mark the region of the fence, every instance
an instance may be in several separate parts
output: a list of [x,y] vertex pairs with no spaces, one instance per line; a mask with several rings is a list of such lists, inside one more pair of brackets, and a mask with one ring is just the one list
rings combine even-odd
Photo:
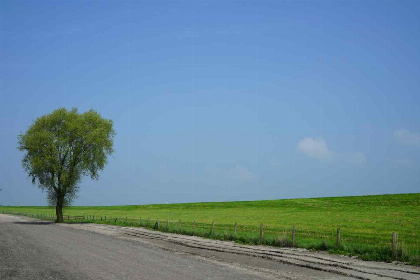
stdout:
[[[253,225],[242,225],[235,223],[230,224],[204,223],[196,221],[164,220],[145,218],[138,218],[86,215],[73,216],[65,215],[64,220],[70,223],[74,222],[97,223],[116,225],[122,226],[141,227],[172,233],[190,235],[222,240],[229,240],[249,244],[259,244],[283,247],[297,247],[321,250],[332,250],[340,253],[361,254],[365,252],[371,255],[376,252],[383,255],[365,259],[370,259],[390,261],[395,260],[408,261],[416,265],[420,265],[420,243],[416,235],[398,234],[394,232],[370,233],[360,233],[341,228],[329,229],[323,231],[298,228],[294,226],[288,227],[272,227],[261,224],[257,226]],[[44,214],[2,212],[7,214],[22,215],[35,218],[54,221],[56,215]]]

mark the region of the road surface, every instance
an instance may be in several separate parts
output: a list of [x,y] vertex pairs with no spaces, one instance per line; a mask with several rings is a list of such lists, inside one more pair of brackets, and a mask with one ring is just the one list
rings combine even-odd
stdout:
[[123,228],[115,226],[90,224],[58,224],[22,217],[0,214],[0,279],[211,279],[382,279],[420,279],[420,269],[411,266],[359,261],[354,259],[294,249],[239,245],[232,242],[226,242],[152,231],[141,228]]

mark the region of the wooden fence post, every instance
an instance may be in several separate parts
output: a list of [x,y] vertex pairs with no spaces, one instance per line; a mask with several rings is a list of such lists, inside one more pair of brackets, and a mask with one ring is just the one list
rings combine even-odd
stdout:
[[194,219],[193,228],[193,236],[195,236],[195,233],[196,223]]
[[212,220],[211,230],[210,234],[213,235],[214,233],[214,223]]
[[260,230],[259,243],[262,244],[263,242],[263,224],[260,224]]
[[337,228],[337,241],[336,242],[337,246],[340,246],[340,228]]
[[234,237],[236,240],[237,234],[237,224],[235,221],[234,228]]
[[293,225],[292,234],[292,247],[295,247],[295,225]]
[[159,228],[159,221],[158,218],[155,224],[155,229],[158,230]]
[[392,249],[393,255],[395,258],[397,251],[397,235],[394,231],[392,234]]

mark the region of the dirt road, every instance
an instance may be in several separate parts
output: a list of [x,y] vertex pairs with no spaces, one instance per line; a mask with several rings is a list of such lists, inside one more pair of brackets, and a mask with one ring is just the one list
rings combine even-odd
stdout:
[[59,225],[27,218],[0,214],[0,279],[242,279],[410,279],[420,279],[420,269],[412,266],[360,261],[355,259],[294,249],[253,246],[246,246],[233,243],[152,231],[141,228],[123,228],[115,226],[90,224],[65,224]]

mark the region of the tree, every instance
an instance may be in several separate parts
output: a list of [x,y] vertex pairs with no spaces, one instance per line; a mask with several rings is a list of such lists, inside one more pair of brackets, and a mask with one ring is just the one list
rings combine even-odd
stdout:
[[68,110],[64,108],[60,108],[47,115],[37,118],[25,133],[18,136],[18,150],[25,152],[22,162],[23,167],[34,184],[38,185],[41,189],[46,191],[49,204],[56,207],[56,222],[63,222],[63,206],[69,206],[76,197],[83,176],[89,176],[96,181],[99,177],[99,173],[107,163],[107,156],[113,154],[113,140],[115,133],[112,120],[103,119],[97,112],[92,109],[84,113],[78,113],[77,109]]

